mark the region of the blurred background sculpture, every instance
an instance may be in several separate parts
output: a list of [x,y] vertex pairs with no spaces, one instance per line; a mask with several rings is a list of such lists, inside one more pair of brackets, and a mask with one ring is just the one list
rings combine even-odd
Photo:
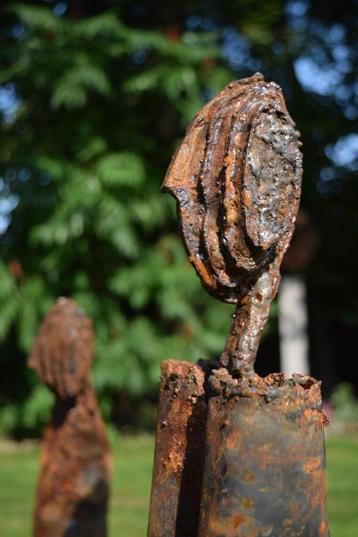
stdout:
[[[328,528],[325,502],[326,492],[324,445],[324,415],[321,408],[320,383],[308,376],[295,374],[289,379],[277,372],[263,378],[256,374],[254,364],[261,335],[280,281],[280,266],[293,232],[300,199],[302,168],[299,135],[286,108],[281,90],[275,82],[266,83],[259,73],[252,77],[231,83],[199,111],[187,131],[183,141],[173,158],[164,182],[164,189],[175,196],[188,255],[206,289],[217,298],[237,305],[233,324],[218,362],[188,375],[182,362],[170,363],[171,376],[167,374],[168,362],[163,365],[149,531],[149,537],[232,537],[302,535],[314,537],[328,537]],[[190,474],[201,492],[201,501],[195,514],[197,519],[185,533],[181,528],[183,497],[188,495],[188,466],[200,469],[201,475]],[[200,416],[196,429],[204,429],[207,433],[196,439],[195,466],[193,460],[191,425],[194,416]],[[174,481],[176,485],[175,501],[162,510],[157,508]],[[164,448],[168,440],[162,428],[177,436],[177,453]],[[173,406],[183,417],[179,425],[172,410]],[[207,402],[207,411],[200,410],[203,400]]]
[[38,484],[34,526],[34,537],[105,537],[107,533],[106,528],[106,517],[109,489],[110,454],[105,429],[90,380],[90,372],[93,350],[93,331],[91,321],[74,301],[61,297],[47,315],[42,324],[29,359],[29,366],[36,370],[41,379],[54,393],[56,397],[51,420],[44,437],[40,476]]

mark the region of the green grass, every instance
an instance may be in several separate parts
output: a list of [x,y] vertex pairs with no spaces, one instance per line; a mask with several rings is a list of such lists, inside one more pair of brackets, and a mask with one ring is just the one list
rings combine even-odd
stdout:
[[327,442],[328,487],[328,504],[329,520],[331,529],[332,537],[358,537],[358,438],[330,438]]
[[[114,475],[112,487],[112,497],[109,521],[110,537],[118,537],[124,535],[131,537],[144,537],[146,533],[147,513],[149,498],[154,439],[149,436],[123,438],[115,442],[114,451]],[[33,445],[22,447],[6,443],[0,447],[0,537],[31,537],[31,518],[33,495],[38,467],[39,449]],[[329,438],[327,444],[329,484],[328,504],[332,537],[358,537],[358,438]]]
[[114,471],[114,477],[112,487],[112,496],[109,521],[110,537],[124,536],[131,537],[145,537],[146,530],[153,461],[154,439],[148,436],[130,437],[120,440],[115,450]]

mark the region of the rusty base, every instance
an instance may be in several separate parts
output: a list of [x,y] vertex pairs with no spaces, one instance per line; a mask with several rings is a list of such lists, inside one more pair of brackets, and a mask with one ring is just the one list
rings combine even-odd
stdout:
[[204,459],[206,404],[204,389],[204,371],[197,365],[181,361],[167,360],[162,363],[162,369],[159,406],[157,422],[157,430],[148,533],[148,537],[196,537],[199,522],[200,494]]
[[206,448],[207,452],[204,474],[199,537],[325,537],[329,535],[325,503],[326,493],[324,433],[324,416],[321,409],[320,384],[313,379],[296,376],[296,381],[283,381],[279,375],[270,375],[267,389],[260,393],[254,391],[251,396],[236,396],[226,399],[219,396],[211,398],[209,405]]

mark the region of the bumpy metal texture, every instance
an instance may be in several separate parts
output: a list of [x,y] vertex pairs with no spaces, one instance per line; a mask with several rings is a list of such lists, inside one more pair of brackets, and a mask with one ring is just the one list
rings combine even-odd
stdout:
[[216,297],[224,301],[237,304],[237,313],[221,359],[222,366],[229,368],[234,376],[255,380],[254,362],[262,330],[268,318],[271,302],[276,294],[280,278],[279,267],[292,235],[299,204],[302,170],[299,136],[287,111],[281,90],[275,82],[266,83],[259,73],[250,78],[230,83],[223,91],[200,110],[187,130],[185,138],[174,156],[163,184],[163,189],[170,192],[177,200],[182,232],[189,257],[206,289]]
[[44,320],[29,359],[29,365],[36,370],[40,377],[55,393],[56,399],[52,414],[52,418],[44,436],[40,475],[38,484],[34,522],[34,537],[105,537],[107,533],[106,526],[106,517],[109,489],[110,459],[109,446],[104,426],[90,382],[90,369],[92,361],[93,334],[91,322],[73,301],[61,297]]
[[207,447],[202,496],[200,529],[197,537],[329,537],[327,520],[324,433],[324,416],[321,410],[320,384],[312,378],[298,376],[287,382],[277,374],[265,378],[266,394],[256,392],[250,397],[235,396],[230,398],[214,397],[210,398],[207,431]]
[[[211,371],[204,385],[208,399],[208,413],[200,419],[206,420],[205,466],[203,476],[192,477],[202,482],[199,530],[195,537],[329,537],[325,504],[326,488],[323,426],[325,421],[321,406],[320,383],[311,378],[297,375],[290,380],[277,373],[261,379],[254,371],[254,363],[261,335],[280,281],[280,265],[291,238],[299,203],[302,169],[299,136],[287,111],[281,91],[277,84],[265,82],[261,74],[232,83],[200,110],[189,127],[183,142],[174,156],[163,185],[176,198],[184,240],[189,257],[206,289],[217,298],[237,305],[233,323],[218,365]],[[164,525],[162,536],[171,536]]]
[[298,133],[287,111],[281,90],[275,82],[266,83],[259,73],[250,78],[233,82],[201,109],[188,128],[184,139],[174,156],[163,184],[163,189],[170,192],[177,200],[183,236],[189,257],[204,285],[213,295],[227,302],[238,303],[252,286],[259,274],[268,269],[272,261],[286,250],[292,233],[299,202],[302,170],[302,157],[299,148]]
[[162,368],[157,426],[156,443],[148,533],[148,537],[196,537],[198,531],[201,484],[205,450],[205,421],[207,406],[204,394],[204,372],[200,366],[187,362],[168,360],[162,363]]

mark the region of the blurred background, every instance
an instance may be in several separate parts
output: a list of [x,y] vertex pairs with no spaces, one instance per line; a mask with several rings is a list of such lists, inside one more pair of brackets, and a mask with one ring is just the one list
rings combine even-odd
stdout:
[[[159,190],[173,152],[195,112],[228,82],[259,71],[282,86],[290,112],[303,136],[304,172],[302,209],[293,248],[287,257],[283,269],[300,279],[306,342],[302,343],[311,374],[322,379],[326,399],[344,381],[358,389],[358,294],[357,290],[358,246],[358,152],[357,1],[348,0],[332,3],[305,0],[167,1],[104,0],[88,2],[77,0],[67,2],[45,1],[2,4],[0,24],[0,343],[0,426],[4,433],[19,437],[37,434],[47,418],[51,396],[25,364],[41,319],[59,295],[73,297],[93,319],[97,336],[93,378],[105,419],[116,424],[136,428],[152,428],[160,362],[167,357],[193,360],[219,355],[231,320],[231,308],[207,296],[187,260],[179,234],[174,200]],[[285,347],[279,344],[278,311],[275,307],[257,363],[260,374],[279,369]]]
[[143,0],[39,1],[0,4],[0,429],[2,437],[23,438],[38,436],[49,418],[52,396],[25,364],[40,321],[59,295],[75,299],[95,321],[96,345],[93,379],[106,422],[127,431],[153,430],[160,362],[167,357],[192,360],[219,355],[231,321],[231,308],[207,296],[187,259],[179,234],[174,200],[159,190],[172,154],[197,110],[230,81],[259,71],[282,86],[289,110],[302,134],[304,157],[302,210],[292,248],[284,262],[284,293],[274,308],[256,364],[261,374],[281,369],[290,351],[288,316],[300,318],[296,343],[305,369],[322,380],[326,404],[354,428],[358,415],[354,394],[358,389],[358,239],[358,70],[358,13],[356,0],[329,2],[322,0],[191,0],[147,2]]

